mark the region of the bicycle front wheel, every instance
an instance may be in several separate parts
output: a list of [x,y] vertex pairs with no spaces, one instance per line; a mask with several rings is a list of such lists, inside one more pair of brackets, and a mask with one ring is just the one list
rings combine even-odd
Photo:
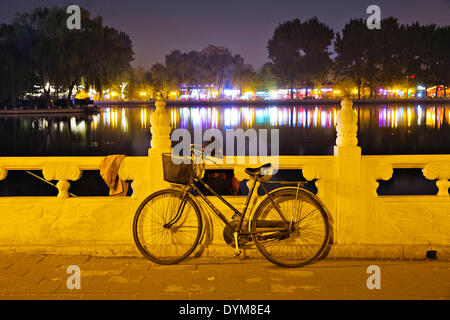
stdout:
[[181,191],[169,189],[156,192],[145,199],[138,209],[135,216],[133,226],[133,236],[138,249],[145,257],[154,262],[160,264],[175,264],[186,258],[195,250],[201,236],[202,228],[202,222],[200,210],[194,200],[188,196],[184,197]]
[[328,217],[324,208],[314,195],[304,190],[293,188],[289,188],[276,191],[264,200],[258,207],[252,220],[251,230],[254,242],[262,254],[270,261],[278,265],[285,267],[300,267],[313,262],[323,253],[329,241],[330,234],[330,230]]

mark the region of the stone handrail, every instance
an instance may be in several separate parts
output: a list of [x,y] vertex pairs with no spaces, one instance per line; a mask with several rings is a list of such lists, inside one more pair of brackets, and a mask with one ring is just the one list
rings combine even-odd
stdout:
[[[397,258],[399,252],[404,256],[408,246],[425,250],[439,246],[450,247],[450,197],[448,192],[450,175],[450,155],[361,155],[361,149],[357,144],[356,116],[350,100],[343,100],[343,109],[338,113],[337,140],[333,156],[279,156],[274,164],[280,170],[293,169],[300,170],[308,181],[316,180],[317,194],[328,210],[333,227],[332,244],[337,256],[340,248],[352,248],[356,255],[371,256],[365,248],[369,245],[382,245]],[[86,197],[74,198],[68,197],[70,182],[78,180],[84,170],[98,170],[104,157],[0,157],[0,180],[7,178],[8,170],[42,170],[45,179],[58,181],[59,197],[0,197],[0,210],[2,217],[0,228],[0,248],[9,246],[19,250],[27,250],[32,246],[52,253],[58,245],[69,248],[67,254],[73,251],[87,253],[138,254],[134,248],[131,230],[134,213],[141,202],[151,193],[170,186],[163,178],[161,153],[170,151],[170,120],[164,103],[160,102],[156,111],[152,116],[152,142],[148,157],[125,157],[119,171],[119,177],[123,180],[132,180],[133,196],[125,198],[105,197]],[[438,194],[431,196],[377,196],[378,180],[390,180],[396,168],[420,168],[426,179],[437,180]],[[259,163],[245,164],[249,159],[236,157],[230,162],[226,157],[221,165],[207,164],[206,169],[232,169],[239,180],[248,179],[243,170],[247,167],[255,167],[271,161],[270,157],[261,159]],[[215,222],[214,243],[222,244],[220,224]],[[381,256],[375,249],[375,257]]]
[[382,162],[384,166],[384,176],[378,178],[385,180],[389,180],[392,176],[392,170],[397,168],[400,169],[422,169],[422,172],[425,178],[429,180],[437,180],[436,184],[439,190],[437,196],[450,196],[448,189],[450,188],[450,155],[444,155],[403,155],[369,156],[363,156],[362,159],[369,161],[375,161]]
[[[43,175],[46,180],[51,181],[55,180],[58,181],[56,186],[59,192],[57,197],[63,199],[69,197],[70,181],[76,181],[80,179],[84,170],[99,170],[102,161],[105,157],[0,157],[0,180],[6,179],[9,170],[16,170],[20,171],[31,170],[42,170]],[[138,164],[147,161],[147,157],[126,157],[119,171],[119,176],[124,180],[131,180],[138,179],[140,175],[131,168],[138,167]]]

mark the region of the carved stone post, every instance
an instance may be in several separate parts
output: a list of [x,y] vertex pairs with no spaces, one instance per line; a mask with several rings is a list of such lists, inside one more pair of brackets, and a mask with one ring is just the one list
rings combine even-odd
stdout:
[[362,214],[358,212],[358,200],[360,191],[361,171],[361,148],[357,146],[357,114],[352,108],[352,101],[346,97],[341,103],[342,107],[337,116],[337,138],[334,153],[337,158],[337,169],[336,234],[336,243],[345,244],[355,244],[359,242],[361,238],[360,234],[362,221]]
[[449,197],[450,180],[449,182],[450,176],[450,164],[442,162],[435,162],[429,164],[422,170],[425,177],[430,180],[434,180],[437,179],[436,184],[438,191],[437,196],[444,197]]
[[9,172],[5,169],[1,167],[0,168],[0,181],[5,179],[8,173]]
[[161,100],[155,102],[156,109],[152,114],[150,119],[152,136],[151,143],[151,147],[149,150],[149,175],[148,194],[164,188],[168,186],[164,183],[163,174],[162,153],[171,153],[171,140],[170,136],[171,132],[170,116],[167,110],[165,109],[166,103]]
[[58,180],[56,186],[59,192],[56,198],[64,199],[69,197],[69,191],[70,185],[69,181],[75,181],[81,178],[82,172],[78,167],[72,164],[68,163],[53,163],[45,166],[42,171],[45,179],[49,181],[54,180]]
[[342,108],[338,113],[337,118],[337,136],[336,145],[339,147],[353,147],[357,146],[357,119],[357,115],[352,106],[353,104],[351,100],[346,98],[341,102]]
[[163,100],[159,100],[155,102],[156,110],[152,113],[151,118],[151,130],[152,136],[151,143],[151,147],[149,150],[149,154],[160,154],[163,152],[170,152],[171,148],[171,142],[170,135],[171,131],[170,120],[170,116],[167,110],[165,108],[166,104]]

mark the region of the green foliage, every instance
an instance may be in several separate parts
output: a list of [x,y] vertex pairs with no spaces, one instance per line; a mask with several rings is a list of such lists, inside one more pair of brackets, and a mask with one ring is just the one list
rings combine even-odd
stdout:
[[16,105],[17,98],[26,92],[32,90],[35,79],[33,74],[28,71],[33,67],[31,61],[25,53],[29,48],[29,42],[24,39],[20,36],[21,31],[11,25],[2,24],[0,27],[0,105]]
[[449,27],[438,27],[434,25],[428,25],[422,26],[417,23],[408,26],[398,24],[397,19],[391,17],[381,20],[381,29],[369,30],[362,19],[354,19],[345,25],[342,34],[338,33],[334,42],[336,55],[334,68],[334,76],[336,82],[348,87],[349,81],[358,88],[358,99],[361,95],[360,91],[365,86],[369,88],[371,98],[375,92],[377,87],[392,88],[399,86],[411,86],[420,83],[424,85],[448,85],[450,81],[449,77],[450,37]]
[[273,71],[273,63],[270,63],[270,62],[265,64],[260,68],[256,71],[256,73],[254,77],[254,82],[255,90],[258,91],[269,91],[277,88],[277,79]]
[[[57,7],[51,8],[38,8],[29,13],[18,14],[11,26],[2,26],[2,38],[0,42],[0,47],[5,48],[12,42],[17,42],[16,48],[9,48],[5,54],[3,49],[0,59],[9,59],[7,55],[20,49],[20,56],[13,60],[13,67],[28,74],[24,79],[35,79],[35,84],[43,88],[47,104],[50,96],[50,89],[47,84],[67,92],[69,102],[75,87],[83,83],[87,86],[92,85],[101,92],[101,88],[111,83],[118,75],[126,70],[133,59],[132,43],[129,36],[112,28],[103,26],[102,17],[91,18],[87,10],[81,9],[81,30],[69,30],[66,26],[67,15],[65,9]],[[23,89],[14,91],[15,98],[19,96],[30,86],[24,85]]]
[[150,71],[153,86],[159,88],[164,87],[173,89],[177,85],[185,85],[189,88],[201,85],[214,85],[218,87],[220,94],[226,86],[231,86],[247,90],[251,90],[253,87],[254,72],[251,66],[244,63],[244,59],[239,55],[233,55],[229,49],[210,45],[199,52],[194,51],[183,53],[179,50],[175,50],[166,56],[165,61],[165,65],[166,71],[161,67],[165,67],[160,64],[155,64]]
[[[232,53],[229,49],[211,45],[200,51],[183,52],[175,49],[165,57],[165,64],[157,63],[148,71],[130,66],[134,53],[129,35],[104,25],[101,17],[92,18],[87,10],[82,9],[81,30],[69,30],[66,26],[67,14],[62,7],[36,8],[28,13],[18,14],[11,25],[0,25],[0,105],[16,105],[18,98],[39,88],[43,91],[47,106],[52,97],[48,83],[57,90],[55,98],[61,93],[65,94],[69,101],[76,87],[83,84],[86,88],[93,87],[101,94],[103,89],[110,88],[119,93],[124,82],[128,84],[125,91],[128,99],[168,98],[170,91],[176,91],[181,84],[189,89],[198,86],[217,86],[221,95],[224,88],[231,87],[246,91],[269,91],[280,87],[292,89],[318,87],[326,81],[331,81],[347,95],[351,95],[354,88],[358,88],[358,99],[367,90],[372,98],[379,87],[388,88],[421,85],[429,86],[440,85],[448,86],[450,79],[450,26],[422,25],[415,23],[411,25],[399,25],[397,19],[390,17],[381,21],[381,29],[368,30],[364,19],[351,19],[337,35],[315,17],[305,21],[295,19],[281,23],[275,30],[267,45],[270,62],[255,71],[240,55]],[[330,58],[330,48],[334,38],[334,58]]]
[[153,65],[148,76],[151,84],[153,88],[155,95],[155,99],[160,99],[167,100],[170,91],[176,89],[176,82],[175,78],[170,76],[168,68],[162,64],[158,63]]
[[269,57],[273,63],[273,72],[277,76],[280,86],[287,86],[292,89],[300,86],[307,87],[316,82],[321,82],[326,79],[329,69],[332,63],[328,49],[334,36],[334,32],[326,25],[320,22],[315,17],[303,22],[298,19],[296,19],[282,23],[275,29],[273,37],[268,42],[268,49]]

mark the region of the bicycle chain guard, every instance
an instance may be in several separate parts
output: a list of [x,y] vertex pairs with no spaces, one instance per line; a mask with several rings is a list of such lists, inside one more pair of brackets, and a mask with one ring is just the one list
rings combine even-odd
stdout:
[[[234,234],[236,227],[238,227],[239,223],[239,221],[235,220],[230,222],[230,226],[226,225],[223,231],[223,237],[226,243],[234,248],[235,245]],[[252,241],[251,237],[247,236],[243,236],[241,235],[238,240],[239,247],[240,246],[242,246],[251,241]]]

